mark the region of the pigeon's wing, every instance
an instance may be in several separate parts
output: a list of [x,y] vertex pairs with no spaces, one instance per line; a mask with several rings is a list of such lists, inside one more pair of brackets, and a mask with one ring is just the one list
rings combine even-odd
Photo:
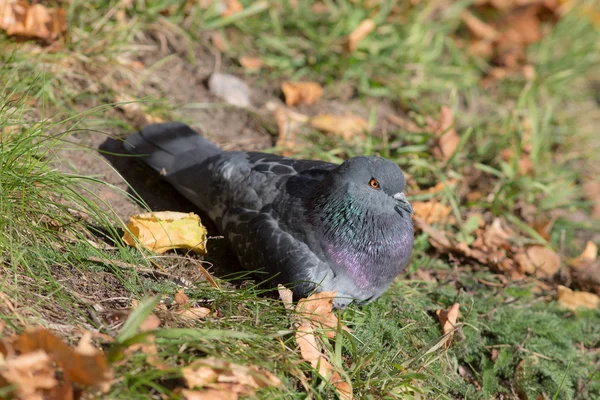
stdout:
[[166,175],[165,178],[194,203],[206,212],[219,225],[219,220],[227,210],[240,209],[259,211],[266,205],[287,196],[300,196],[306,193],[331,170],[337,165],[319,161],[303,160],[296,160],[265,153],[237,151],[220,153],[198,164],[187,165],[179,170],[175,161],[175,173]]
[[244,267],[251,270],[261,270],[267,273],[264,280],[268,280],[274,284],[279,283],[291,283],[297,296],[304,296],[318,286],[328,286],[328,282],[335,278],[334,271],[309,248],[306,241],[290,233],[286,228],[276,210],[270,206],[265,206],[262,210],[258,211],[237,208],[229,210],[223,217],[223,233],[228,239],[241,262]]

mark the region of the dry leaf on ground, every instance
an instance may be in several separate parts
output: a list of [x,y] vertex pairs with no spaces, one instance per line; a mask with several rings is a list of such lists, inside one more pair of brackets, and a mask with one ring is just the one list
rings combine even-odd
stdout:
[[440,322],[442,328],[442,332],[444,335],[448,335],[446,340],[444,343],[444,348],[450,347],[453,336],[457,326],[457,320],[460,315],[459,309],[460,305],[456,303],[446,310],[437,310],[436,313]]
[[119,103],[117,107],[122,110],[124,114],[127,119],[135,128],[140,129],[150,124],[164,122],[161,118],[150,115],[143,111],[141,104],[133,99],[127,96],[117,96],[115,100]]
[[257,57],[256,57],[243,56],[239,58],[240,65],[245,69],[249,71],[254,71],[258,70],[263,67],[264,63],[261,58]]
[[208,87],[211,93],[228,103],[238,107],[251,107],[250,88],[242,79],[232,75],[223,73],[215,72],[210,77],[208,81]]
[[557,292],[557,300],[559,304],[571,310],[575,310],[579,307],[583,307],[591,309],[600,307],[600,298],[598,295],[591,293],[578,291],[574,291],[564,286],[560,285],[559,284]]
[[589,181],[582,184],[582,189],[587,199],[593,204],[592,209],[592,216],[596,219],[600,219],[600,181]]
[[[324,348],[320,342],[321,339],[315,333],[315,328],[327,328],[326,336],[330,338],[335,337],[338,322],[337,318],[332,311],[333,303],[336,293],[329,291],[317,293],[299,301],[296,310],[300,316],[301,322],[296,332],[296,341],[299,347],[303,359],[309,362],[313,368],[317,369],[322,377],[330,382],[336,389],[341,399],[348,400],[352,399],[352,386],[341,378],[340,374],[335,370],[323,352]],[[344,327],[342,328],[348,330],[348,328]]]
[[552,250],[540,245],[535,245],[527,248],[524,253],[519,253],[515,258],[522,268],[525,273],[541,278],[549,278],[555,275],[559,271],[561,264],[560,256]]
[[55,41],[57,38],[67,30],[67,23],[65,10],[62,8],[49,8],[41,4],[35,4],[31,5],[25,1],[0,0],[0,29],[5,30],[7,35],[12,36],[19,36],[40,39],[48,43]]
[[103,391],[108,391],[112,378],[112,372],[108,367],[105,356],[91,345],[91,335],[87,334],[83,336],[77,348],[73,349],[48,330],[41,328],[22,333],[3,340],[0,350],[3,361],[0,365],[0,375],[7,383],[15,385],[14,392],[22,398],[31,399],[39,399],[43,398],[54,399],[70,398],[73,393],[72,383],[84,386],[94,386]]
[[588,241],[584,250],[578,257],[569,261],[570,270],[572,282],[579,288],[600,295],[600,259],[597,258],[598,254],[598,248],[593,242]]
[[213,357],[209,357],[194,362],[188,366],[182,368],[182,374],[188,388],[204,388],[204,391],[196,391],[190,399],[201,399],[210,397],[200,397],[211,395],[210,399],[226,398],[237,399],[239,395],[246,396],[253,396],[256,390],[262,388],[270,386],[277,387],[281,386],[281,381],[274,375],[268,371],[260,369],[254,366],[246,366],[240,365],[224,360]]
[[222,2],[224,7],[223,8],[221,12],[222,17],[223,16],[228,16],[241,12],[243,9],[243,5],[238,1],[240,0],[223,0]]
[[310,125],[315,128],[328,133],[333,133],[338,135],[348,141],[357,135],[361,135],[368,130],[368,125],[367,121],[360,117],[351,115],[341,116],[326,114],[320,114],[310,119]]
[[433,200],[424,202],[422,201],[414,201],[411,203],[414,213],[414,215],[423,219],[429,224],[440,222],[444,222],[452,211],[452,207],[444,205],[439,202]]
[[347,40],[347,48],[349,52],[354,52],[356,49],[360,41],[363,39],[370,33],[374,30],[376,26],[374,21],[370,19],[364,20],[352,31]]
[[316,82],[291,82],[287,81],[282,83],[281,87],[284,94],[287,106],[293,106],[297,104],[305,104],[309,105],[314,103],[322,97],[323,90],[320,84]]
[[569,264],[571,267],[579,269],[585,267],[585,265],[597,259],[598,253],[598,248],[596,244],[592,241],[588,241],[585,248],[581,254],[576,258],[569,261]]
[[158,253],[162,253],[175,248],[179,248],[190,249],[200,254],[206,254],[207,229],[201,224],[200,218],[195,213],[184,213],[166,211],[162,212],[147,213],[131,216],[130,221],[127,225],[128,231],[124,234],[123,239],[127,244],[134,247],[140,244],[150,250]]
[[442,106],[440,112],[440,116],[435,128],[434,132],[437,138],[436,145],[433,150],[434,156],[445,161],[449,160],[456,150],[459,144],[460,139],[454,127],[454,118],[452,109],[446,106]]
[[187,295],[184,293],[183,289],[181,289],[175,294],[174,298],[175,302],[179,305],[183,305],[188,303],[189,299]]
[[284,107],[269,103],[268,103],[266,108],[272,109],[278,126],[279,134],[276,144],[276,146],[283,149],[283,155],[288,156],[292,154],[292,150],[297,146],[296,136],[301,126],[308,122],[309,117],[299,113],[294,112]]

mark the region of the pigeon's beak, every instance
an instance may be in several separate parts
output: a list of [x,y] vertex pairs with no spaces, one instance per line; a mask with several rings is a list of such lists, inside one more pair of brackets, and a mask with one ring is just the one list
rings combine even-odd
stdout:
[[413,209],[409,202],[408,201],[405,194],[402,192],[401,192],[394,194],[392,197],[397,201],[400,203],[402,209],[403,209],[411,214],[413,214]]

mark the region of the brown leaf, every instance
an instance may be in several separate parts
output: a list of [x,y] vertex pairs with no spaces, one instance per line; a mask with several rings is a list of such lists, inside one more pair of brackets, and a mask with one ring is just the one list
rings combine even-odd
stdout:
[[239,397],[236,392],[226,391],[218,389],[209,389],[201,391],[183,389],[181,392],[185,400],[237,400]]
[[338,135],[349,141],[355,136],[363,133],[368,130],[368,123],[361,117],[351,115],[341,116],[326,114],[320,114],[310,119],[310,125],[315,128],[328,133],[333,133]]
[[284,107],[277,106],[273,106],[275,118],[278,125],[279,135],[276,144],[277,147],[284,149],[284,155],[291,155],[291,150],[297,146],[296,137],[298,131],[302,125],[308,122],[309,118],[305,115],[294,112]]
[[301,315],[303,321],[308,322],[315,326],[319,327],[323,329],[327,329],[326,335],[330,338],[334,337],[337,329],[338,321],[336,315],[332,312],[333,302],[337,292],[329,291],[324,291],[313,294],[307,298],[304,298],[299,301],[296,307],[296,312]]
[[228,16],[241,12],[243,9],[243,5],[237,0],[223,0],[225,7],[221,13],[222,16]]
[[42,350],[47,353],[51,361],[60,367],[69,380],[86,386],[102,385],[108,383],[112,378],[112,373],[108,368],[106,359],[103,353],[99,351],[86,354],[85,350],[82,355],[82,353],[73,349],[66,344],[59,338],[47,330],[41,328],[34,330],[25,332],[18,336],[13,345],[16,350],[22,353],[30,353],[38,350]]
[[426,223],[431,224],[445,221],[452,211],[452,207],[444,205],[436,201],[432,200],[424,202],[420,201],[413,201],[411,204],[413,208],[414,215],[424,219]]
[[349,52],[354,52],[357,47],[359,42],[375,29],[376,26],[374,21],[370,19],[364,20],[352,31],[347,40],[347,48]]
[[225,52],[229,50],[229,46],[226,39],[225,38],[221,32],[213,32],[210,37],[211,42],[214,47],[218,50],[222,52]]
[[592,215],[594,219],[600,219],[600,181],[589,181],[582,184],[582,189],[587,199],[593,203],[592,210]]
[[489,42],[494,41],[500,36],[500,33],[492,26],[484,22],[475,16],[468,10],[463,10],[461,14],[461,18],[473,36],[478,39],[484,39]]
[[323,355],[321,348],[314,333],[314,328],[310,322],[303,322],[297,330],[295,335],[297,344],[299,346],[302,358],[310,363],[313,368],[318,369],[320,375],[327,379],[330,377],[333,368]]
[[584,268],[588,264],[592,262],[597,259],[598,253],[598,248],[596,244],[592,241],[588,241],[584,250],[578,257],[573,259],[569,261],[569,265],[574,268],[579,269]]
[[533,275],[539,278],[550,278],[556,274],[559,271],[561,264],[560,256],[555,252],[543,246],[535,245],[527,248],[524,254],[519,254],[516,259],[526,273]]
[[169,365],[165,364],[162,360],[158,355],[158,350],[156,345],[156,341],[154,335],[149,335],[145,337],[145,342],[141,344],[140,348],[142,352],[146,355],[146,362],[150,365],[159,370],[166,370],[171,368]]
[[211,310],[205,307],[194,307],[182,309],[175,311],[176,314],[185,319],[190,320],[202,319],[205,318],[211,314]]
[[174,299],[175,301],[178,305],[182,305],[187,304],[189,300],[188,296],[184,293],[183,289],[180,289],[175,295]]
[[206,254],[207,229],[201,224],[200,218],[195,213],[185,213],[165,211],[163,212],[153,212],[141,214],[130,217],[130,222],[126,225],[129,231],[125,232],[123,239],[129,246],[136,246],[139,244],[154,252],[161,253],[177,248],[190,249],[200,254]]
[[437,123],[437,128],[434,133],[437,137],[437,143],[433,151],[434,156],[445,161],[449,160],[456,150],[460,142],[460,138],[454,128],[454,118],[452,110],[446,106],[441,106],[439,121]]
[[228,393],[234,392],[238,395],[252,396],[256,389],[262,388],[270,386],[277,387],[281,386],[281,381],[274,375],[268,371],[260,369],[254,366],[243,366],[224,360],[213,357],[209,357],[194,362],[188,366],[182,368],[182,374],[188,388],[208,388],[208,390],[216,390]]
[[256,57],[243,56],[239,58],[240,65],[245,69],[249,71],[254,71],[258,70],[262,68],[264,64],[263,60],[261,58],[257,57]]
[[0,28],[6,31],[7,35],[41,39],[48,43],[55,41],[58,37],[66,31],[67,27],[65,10],[61,8],[48,8],[41,4],[37,4],[31,5],[27,2],[22,0],[17,1],[5,0],[0,0]]
[[[461,306],[457,303],[456,303],[446,310],[437,310],[436,313],[440,322],[442,329],[442,333],[445,335],[453,336],[455,330],[457,326],[457,320],[460,314],[459,307]],[[447,348],[451,345],[451,340],[445,341],[444,347]]]
[[435,194],[437,194],[443,192],[447,186],[451,191],[458,182],[459,181],[456,179],[450,179],[446,181],[441,181],[439,182],[434,186],[424,190],[420,190],[409,193],[412,195]]
[[322,97],[323,90],[320,84],[316,82],[291,82],[287,81],[282,83],[282,90],[284,94],[287,106],[293,106],[297,104],[305,104],[309,105],[314,103]]
[[600,298],[598,295],[586,292],[574,291],[564,286],[560,285],[559,284],[557,292],[557,300],[559,304],[571,310],[575,310],[579,307],[584,307],[590,309],[596,308],[600,307]]
[[44,399],[43,391],[55,388],[59,383],[55,377],[55,372],[49,355],[43,350],[36,350],[34,351],[4,360],[0,369],[0,376],[5,379],[9,385],[15,385],[15,394],[22,399]]

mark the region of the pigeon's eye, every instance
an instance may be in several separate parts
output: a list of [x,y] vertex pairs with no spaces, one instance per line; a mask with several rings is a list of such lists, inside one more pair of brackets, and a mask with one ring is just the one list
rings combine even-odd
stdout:
[[375,178],[371,178],[369,182],[369,184],[372,188],[377,189],[381,188],[379,183]]

